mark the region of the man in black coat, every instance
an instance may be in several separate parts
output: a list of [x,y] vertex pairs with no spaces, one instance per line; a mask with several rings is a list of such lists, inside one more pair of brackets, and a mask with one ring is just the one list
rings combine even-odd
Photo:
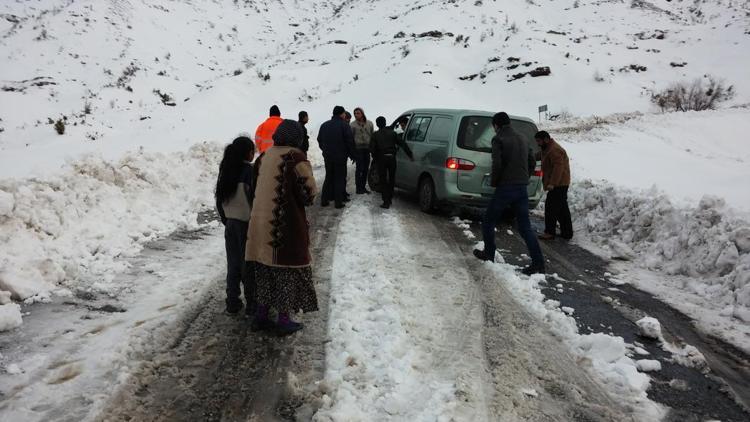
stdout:
[[383,201],[382,208],[389,208],[392,202],[393,192],[395,184],[396,160],[396,154],[400,146],[413,162],[413,156],[410,149],[402,137],[398,136],[392,128],[386,127],[386,120],[383,116],[379,116],[376,120],[378,131],[374,132],[371,138],[370,148],[379,176],[379,184]]
[[495,240],[495,227],[505,208],[510,207],[514,212],[518,226],[519,233],[526,243],[532,263],[521,271],[527,275],[545,272],[544,258],[535,234],[531,227],[529,216],[528,191],[529,177],[535,166],[535,160],[527,141],[512,128],[510,119],[507,113],[501,112],[493,116],[492,123],[496,133],[492,140],[492,165],[490,183],[495,190],[484,216],[482,226],[484,250],[474,249],[473,254],[481,260],[494,261],[496,249]]
[[345,198],[347,158],[354,158],[352,130],[345,120],[345,109],[340,106],[334,106],[332,118],[321,125],[317,137],[324,159],[326,173],[321,194],[321,206],[327,206],[330,201],[334,200],[336,208],[344,208]]

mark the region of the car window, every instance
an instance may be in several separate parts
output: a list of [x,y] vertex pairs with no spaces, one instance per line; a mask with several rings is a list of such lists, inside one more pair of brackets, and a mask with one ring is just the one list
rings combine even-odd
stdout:
[[453,122],[452,118],[448,117],[441,116],[437,116],[432,124],[429,135],[428,142],[432,143],[443,144],[447,144],[453,127]]
[[462,119],[459,130],[458,145],[461,148],[478,151],[491,152],[491,141],[495,134],[492,124],[492,119],[488,116],[467,116]]
[[[491,152],[492,138],[496,135],[492,123],[492,118],[489,116],[467,116],[462,119],[459,129],[458,144],[459,148],[485,152]],[[538,152],[538,147],[534,139],[537,129],[533,123],[519,120],[511,120],[511,127],[525,139],[534,152]]]
[[431,117],[419,116],[415,116],[407,128],[406,135],[406,141],[411,142],[422,142],[425,140],[430,123],[432,119]]

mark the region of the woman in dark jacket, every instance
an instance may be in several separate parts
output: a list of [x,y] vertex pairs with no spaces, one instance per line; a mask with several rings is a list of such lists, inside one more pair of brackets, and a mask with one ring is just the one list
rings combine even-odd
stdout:
[[251,216],[245,258],[251,271],[254,271],[257,287],[256,298],[259,305],[252,326],[253,330],[274,328],[274,324],[269,320],[269,309],[274,308],[278,313],[278,321],[275,327],[278,333],[283,335],[292,333],[302,328],[302,324],[291,320],[289,314],[300,310],[304,312],[316,311],[318,307],[312,277],[308,227],[305,206],[311,205],[317,190],[311,166],[304,153],[299,149],[303,140],[303,130],[297,121],[284,120],[273,135],[274,145],[261,155],[255,162],[256,185],[254,205]]

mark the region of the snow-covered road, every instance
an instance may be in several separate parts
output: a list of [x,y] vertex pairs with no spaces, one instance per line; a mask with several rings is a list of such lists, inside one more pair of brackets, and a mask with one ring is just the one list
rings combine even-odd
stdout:
[[56,299],[52,304],[38,303],[24,309],[31,314],[26,316],[23,327],[0,337],[0,350],[5,361],[11,363],[0,377],[0,413],[5,421],[91,420],[122,384],[152,356],[155,348],[170,343],[180,336],[182,324],[202,308],[207,289],[219,282],[224,264],[222,252],[223,236],[214,223],[198,230],[178,232],[169,237],[149,244],[139,256],[130,261],[132,268],[114,279],[122,288],[123,293],[116,297],[99,296],[83,291],[73,297]]
[[[293,420],[340,421],[394,420],[553,421],[584,420],[598,421],[657,420],[664,404],[678,409],[671,416],[742,420],[743,410],[724,393],[714,375],[681,365],[657,344],[638,339],[628,318],[639,310],[613,287],[594,285],[607,267],[574,245],[547,247],[550,269],[563,277],[520,278],[510,265],[479,263],[472,256],[478,224],[442,215],[428,216],[401,194],[391,210],[380,210],[378,197],[357,195],[344,211],[316,206],[309,209],[315,278],[321,311],[301,317],[307,326],[300,334],[284,339],[251,333],[245,319],[223,315],[223,247],[220,230],[208,223],[201,231],[184,231],[149,245],[120,279],[130,292],[118,298],[75,297],[64,303],[34,305],[22,328],[2,340],[3,358],[14,360],[21,374],[0,374],[0,411],[15,420]],[[498,229],[498,243],[509,263],[525,262],[518,238]],[[635,357],[646,349],[665,369],[651,377],[636,371]],[[689,323],[665,328],[665,336],[688,335]],[[714,405],[689,406],[704,397]]]
[[343,214],[338,233],[331,284],[331,306],[326,375],[321,387],[326,392],[315,420],[475,420],[534,420],[543,416],[551,420],[568,420],[584,414],[592,420],[627,420],[631,417],[601,390],[601,386],[576,364],[575,360],[545,324],[535,320],[495,279],[493,275],[470,258],[469,245],[447,218],[424,216],[412,203],[398,203],[392,210],[384,211],[377,207],[378,199],[370,197],[356,200]]

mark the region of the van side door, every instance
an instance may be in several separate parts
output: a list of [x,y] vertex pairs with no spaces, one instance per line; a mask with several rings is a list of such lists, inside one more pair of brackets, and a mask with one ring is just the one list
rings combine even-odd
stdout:
[[427,154],[429,151],[430,146],[426,144],[427,134],[432,120],[432,116],[421,114],[416,114],[411,118],[403,137],[413,154],[414,159],[413,163],[402,150],[397,153],[397,162],[396,179],[397,185],[402,188],[414,192],[417,188],[419,175],[429,166]]

